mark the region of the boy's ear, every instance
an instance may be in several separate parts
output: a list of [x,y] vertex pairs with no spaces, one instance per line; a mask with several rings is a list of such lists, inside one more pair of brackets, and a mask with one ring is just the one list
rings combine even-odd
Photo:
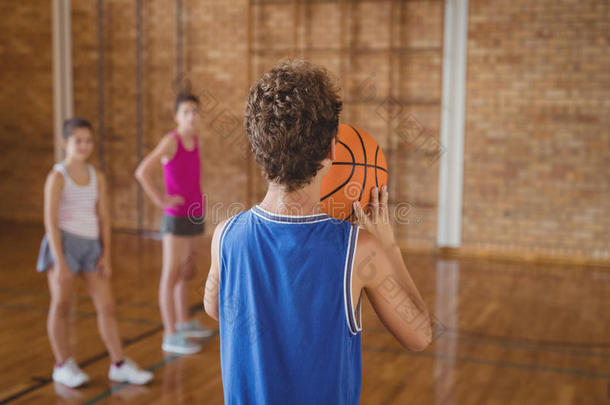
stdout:
[[336,158],[336,137],[331,140],[330,150],[328,155],[326,156],[332,161],[334,161]]

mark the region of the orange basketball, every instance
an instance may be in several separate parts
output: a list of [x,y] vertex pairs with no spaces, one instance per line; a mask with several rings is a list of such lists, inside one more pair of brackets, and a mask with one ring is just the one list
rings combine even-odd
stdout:
[[370,198],[371,188],[380,187],[387,184],[388,169],[386,159],[381,149],[373,137],[366,132],[358,128],[343,124],[339,124],[336,152],[336,157],[329,172],[322,180],[321,203],[322,211],[337,219],[346,220],[352,220],[354,215],[352,205],[353,201],[360,201],[361,207],[366,207]]

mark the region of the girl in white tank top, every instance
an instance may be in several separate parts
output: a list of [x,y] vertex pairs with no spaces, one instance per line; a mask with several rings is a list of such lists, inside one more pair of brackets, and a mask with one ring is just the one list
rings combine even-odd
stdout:
[[65,162],[54,164],[53,170],[57,170],[63,174],[64,182],[59,210],[59,227],[60,229],[85,238],[94,239],[99,239],[99,226],[96,208],[98,197],[98,188],[95,168],[88,164],[87,166],[89,177],[89,183],[83,186],[77,184],[73,181],[65,167]]
[[[111,265],[110,260],[110,218],[107,211],[106,182],[87,161],[93,150],[93,139],[92,126],[88,121],[78,118],[65,121],[63,134],[66,159],[54,166],[45,183],[45,235],[41,244],[37,269],[47,273],[51,299],[47,324],[48,334],[56,361],[52,376],[54,381],[72,387],[78,387],[90,381],[88,375],[80,368],[72,357],[69,342],[69,321],[74,279],[77,275],[83,278],[96,308],[101,310],[97,313],[99,331],[108,350],[111,363],[108,375],[111,381],[144,384],[152,380],[152,373],[139,368],[136,363],[125,357],[113,309],[115,303],[110,292]],[[78,180],[79,173],[83,179],[77,183],[69,173],[68,167]],[[89,180],[85,184],[85,172]]]

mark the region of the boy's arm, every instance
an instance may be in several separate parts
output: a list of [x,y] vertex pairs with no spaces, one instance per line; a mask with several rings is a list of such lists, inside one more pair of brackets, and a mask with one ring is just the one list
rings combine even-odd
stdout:
[[219,242],[221,232],[227,220],[223,220],[216,227],[212,238],[211,247],[211,264],[206,283],[204,295],[204,307],[207,314],[211,317],[218,321],[219,319]]
[[105,277],[109,278],[111,274],[111,226],[108,206],[107,191],[107,184],[105,176],[99,171],[97,171],[98,187],[98,196],[97,211],[103,251],[101,259],[98,264],[99,269]]
[[61,235],[59,227],[59,208],[64,182],[63,176],[60,172],[53,170],[48,176],[45,183],[44,198],[44,221],[45,229],[55,264],[58,275],[70,275],[62,248]]
[[355,207],[358,220],[365,229],[360,229],[354,266],[354,281],[353,286],[355,297],[359,296],[361,289],[365,291],[375,311],[382,322],[404,347],[414,351],[424,350],[431,342],[431,330],[430,317],[425,304],[406,267],[399,247],[395,242],[394,236],[390,225],[387,204],[388,195],[386,190],[382,190],[380,203],[378,194],[371,197],[370,216],[366,215],[360,206]]
[[156,186],[153,180],[153,173],[155,168],[162,164],[163,159],[170,160],[175,155],[177,148],[177,143],[172,135],[165,135],[153,151],[142,160],[135,172],[135,178],[138,180],[145,192],[157,206],[163,208],[168,205],[177,204],[181,203],[178,196],[169,197],[161,190]]
[[[360,229],[354,266],[354,280],[353,287],[360,286],[366,293],[377,315],[385,326],[405,348],[414,351],[424,350],[430,343],[431,331],[429,315],[424,302],[405,265],[398,245],[384,247],[371,233]],[[356,298],[361,290],[354,291]]]

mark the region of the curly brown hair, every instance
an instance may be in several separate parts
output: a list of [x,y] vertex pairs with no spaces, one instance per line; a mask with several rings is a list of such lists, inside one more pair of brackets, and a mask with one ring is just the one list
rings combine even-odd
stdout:
[[321,162],[329,152],[332,139],[336,137],[342,104],[337,86],[332,82],[327,72],[324,68],[302,60],[288,60],[282,62],[263,75],[251,88],[246,104],[244,122],[252,150],[267,179],[284,186],[287,191],[294,191],[309,183],[322,166]]

